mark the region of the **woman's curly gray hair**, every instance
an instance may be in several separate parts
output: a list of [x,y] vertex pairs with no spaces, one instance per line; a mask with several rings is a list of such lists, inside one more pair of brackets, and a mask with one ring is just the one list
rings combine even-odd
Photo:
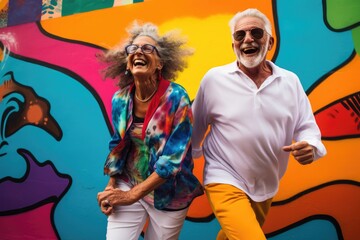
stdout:
[[161,36],[159,34],[157,26],[151,23],[146,23],[141,25],[136,22],[134,22],[131,28],[126,30],[129,35],[128,39],[123,42],[123,44],[118,47],[102,52],[97,56],[100,61],[106,64],[106,67],[102,71],[104,78],[118,79],[117,85],[120,87],[124,87],[134,82],[132,74],[125,74],[127,67],[127,55],[125,51],[125,47],[130,44],[139,36],[149,36],[157,42],[157,49],[159,53],[160,59],[163,65],[161,72],[162,77],[171,81],[175,81],[178,73],[184,70],[187,66],[187,60],[184,58],[193,54],[193,49],[185,46],[187,40],[179,35],[177,31],[173,30],[168,32]]

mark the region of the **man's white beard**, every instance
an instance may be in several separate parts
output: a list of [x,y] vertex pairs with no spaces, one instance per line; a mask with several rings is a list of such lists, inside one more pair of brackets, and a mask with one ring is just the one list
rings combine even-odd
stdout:
[[247,68],[253,68],[257,66],[265,59],[267,51],[269,44],[269,40],[267,40],[266,45],[261,48],[259,54],[253,58],[245,58],[245,59],[241,57],[241,55],[240,50],[237,50],[237,58],[239,62]]

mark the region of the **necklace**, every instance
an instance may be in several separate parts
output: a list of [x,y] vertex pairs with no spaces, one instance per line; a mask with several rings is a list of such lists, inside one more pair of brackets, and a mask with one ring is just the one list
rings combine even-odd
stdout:
[[144,99],[140,99],[135,92],[135,98],[141,102],[144,103],[148,102],[154,95],[156,93],[157,89],[157,87],[150,96]]

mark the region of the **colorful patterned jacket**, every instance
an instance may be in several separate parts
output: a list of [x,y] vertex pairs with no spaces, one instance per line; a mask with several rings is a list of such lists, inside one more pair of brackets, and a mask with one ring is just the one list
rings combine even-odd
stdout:
[[[194,166],[191,151],[191,146],[190,142],[192,131],[192,112],[189,98],[185,90],[179,85],[161,78],[157,92],[152,99],[145,117],[142,131],[142,135],[144,142],[149,148],[149,175],[154,171],[161,177],[168,180],[154,191],[154,204],[156,209],[165,209],[170,202],[175,203],[180,209],[188,206],[195,197],[203,194],[202,186],[192,172]],[[105,162],[104,173],[111,176],[117,174],[121,174],[124,167],[131,140],[129,136],[128,131],[133,121],[133,106],[134,84],[114,93],[112,104],[112,118],[114,129],[114,134],[109,144],[110,152]]]

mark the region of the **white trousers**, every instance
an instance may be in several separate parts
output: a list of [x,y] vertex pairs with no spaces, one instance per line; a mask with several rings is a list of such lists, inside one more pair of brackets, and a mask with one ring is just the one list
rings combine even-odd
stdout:
[[[187,214],[188,208],[177,211],[162,211],[149,204],[142,200],[140,200],[132,205],[115,207],[115,211],[108,217],[107,231],[106,240],[138,240],[143,229],[147,219],[149,219],[149,223],[146,230],[144,240],[177,240]],[[118,187],[122,190],[126,191],[130,190],[130,187],[122,181],[118,181]]]

